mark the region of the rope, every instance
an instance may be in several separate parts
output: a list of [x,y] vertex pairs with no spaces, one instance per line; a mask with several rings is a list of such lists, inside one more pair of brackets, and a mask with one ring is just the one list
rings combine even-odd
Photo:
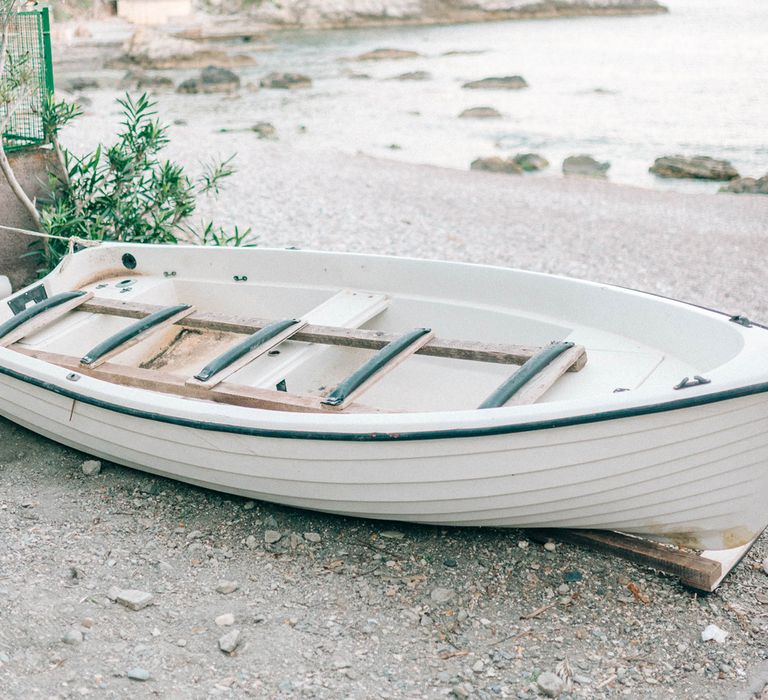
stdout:
[[40,238],[61,240],[68,242],[68,254],[73,254],[75,245],[79,245],[83,247],[94,247],[101,244],[100,240],[83,239],[76,236],[64,236],[14,227],[4,225],[0,224],[0,229],[7,231]]

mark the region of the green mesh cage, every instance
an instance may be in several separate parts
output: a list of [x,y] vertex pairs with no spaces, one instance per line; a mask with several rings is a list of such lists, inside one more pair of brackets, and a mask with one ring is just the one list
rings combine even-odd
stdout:
[[46,143],[41,113],[44,101],[54,90],[48,7],[37,11],[18,12],[11,21],[8,39],[6,62],[3,79],[5,91],[0,102],[0,125],[10,116],[1,136],[7,152]]

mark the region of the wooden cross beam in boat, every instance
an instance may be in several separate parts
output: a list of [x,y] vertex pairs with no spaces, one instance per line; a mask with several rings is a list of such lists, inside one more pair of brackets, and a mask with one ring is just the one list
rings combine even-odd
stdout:
[[[416,354],[427,356],[495,363],[522,365],[541,351],[542,347],[445,339],[435,337],[416,350]],[[296,341],[361,348],[378,351],[399,338],[399,334],[373,330],[308,324],[291,338]],[[271,324],[273,320],[241,317],[199,311],[186,316],[175,323],[181,327],[189,329],[248,334],[253,334]],[[162,306],[117,301],[96,298],[83,305],[83,311],[140,319],[158,311]],[[575,346],[575,358],[567,371],[580,371],[588,360],[583,346]]]

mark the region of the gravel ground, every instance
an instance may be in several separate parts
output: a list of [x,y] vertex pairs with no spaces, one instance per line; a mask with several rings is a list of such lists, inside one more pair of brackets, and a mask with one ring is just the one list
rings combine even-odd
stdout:
[[[99,473],[87,477],[82,466],[87,457],[0,420],[0,695],[7,697],[313,697],[328,698],[537,697],[546,692],[564,697],[699,698],[759,697],[768,682],[768,575],[763,571],[768,545],[765,535],[715,595],[697,596],[666,576],[569,545],[546,549],[516,531],[444,529],[372,522],[316,514],[224,496],[105,463]],[[223,196],[203,208],[225,221],[254,226],[262,245],[290,245],[497,263],[627,285],[768,320],[764,263],[768,249],[768,197],[666,194],[590,181],[519,177],[447,170],[292,149],[247,135],[215,134],[210,124],[174,127],[171,155],[191,164],[210,153],[237,150],[240,170]],[[108,92],[94,96],[94,109],[65,140],[76,148],[108,131]],[[701,642],[701,632],[711,623],[728,632],[725,643]],[[124,589],[151,593],[151,603],[137,611],[128,607],[135,596]]]

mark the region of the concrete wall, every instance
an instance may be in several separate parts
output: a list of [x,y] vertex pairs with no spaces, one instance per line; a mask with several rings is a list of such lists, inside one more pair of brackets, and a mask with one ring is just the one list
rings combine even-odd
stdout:
[[[49,172],[56,171],[58,165],[52,150],[40,148],[9,154],[9,160],[24,190],[32,197],[40,197],[46,193]],[[15,290],[34,279],[36,263],[34,258],[20,258],[21,255],[29,250],[29,243],[33,241],[32,237],[11,233],[0,229],[0,275],[8,276]],[[24,207],[20,204],[0,172],[0,224],[34,230],[34,225]]]
[[192,0],[118,0],[117,12],[119,16],[135,24],[148,25],[160,25],[165,23],[170,19],[188,16],[192,13]]

